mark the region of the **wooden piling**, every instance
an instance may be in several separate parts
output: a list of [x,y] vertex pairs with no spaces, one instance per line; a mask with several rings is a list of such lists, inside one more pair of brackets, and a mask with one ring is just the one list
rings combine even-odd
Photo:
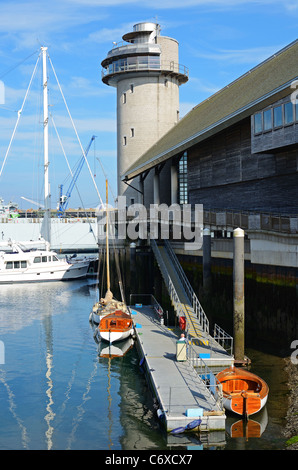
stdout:
[[206,227],[203,232],[203,286],[206,291],[209,291],[211,287],[211,237],[210,230]]
[[244,353],[245,335],[245,319],[244,296],[244,231],[240,228],[236,228],[233,233],[234,240],[233,249],[233,312],[234,334],[234,355],[235,361],[244,361],[245,359]]
[[136,245],[133,241],[130,245],[130,285],[131,293],[136,293],[137,291],[137,282],[136,275],[137,277],[136,268]]

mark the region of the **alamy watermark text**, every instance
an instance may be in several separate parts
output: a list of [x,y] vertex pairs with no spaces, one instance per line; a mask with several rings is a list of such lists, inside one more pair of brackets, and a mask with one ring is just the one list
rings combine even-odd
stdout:
[[[190,204],[185,204],[181,206],[173,203],[170,207],[165,204],[151,204],[149,210],[143,204],[133,204],[126,207],[126,196],[119,196],[117,202],[116,208],[109,208],[108,212],[109,222],[109,238],[116,238],[124,240],[128,238],[132,241],[150,239],[162,239],[183,240],[185,250],[197,250],[202,247],[203,223],[203,204],[196,204],[193,209]],[[99,228],[98,233],[98,239],[105,239],[105,228],[107,221],[106,207],[99,212],[98,223]]]

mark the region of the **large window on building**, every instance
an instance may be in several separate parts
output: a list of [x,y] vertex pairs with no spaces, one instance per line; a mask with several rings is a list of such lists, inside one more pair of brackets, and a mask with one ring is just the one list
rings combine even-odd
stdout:
[[265,111],[264,110],[263,117],[263,121],[264,131],[271,130],[272,128],[272,110],[270,109]]
[[254,115],[254,131],[255,133],[259,133],[262,132],[263,127],[262,122],[262,113],[258,113]]
[[178,168],[178,178],[179,200],[179,204],[187,204],[188,202],[188,198],[187,177],[187,152],[185,152],[182,156],[179,161]]
[[298,121],[298,111],[297,109],[298,105],[293,103],[290,101],[273,107],[257,113],[253,116],[253,120],[254,134],[259,134],[263,132],[267,132],[281,127],[290,125],[297,121]]
[[293,105],[292,102],[287,102],[289,103],[285,103],[284,108],[284,120],[285,124],[289,124],[293,123],[294,119]]
[[273,113],[274,127],[281,127],[283,124],[282,107],[283,106],[278,106],[273,109]]

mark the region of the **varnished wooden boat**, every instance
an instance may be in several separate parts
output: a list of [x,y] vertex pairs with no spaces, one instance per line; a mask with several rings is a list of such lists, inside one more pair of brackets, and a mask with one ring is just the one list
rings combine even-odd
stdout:
[[217,378],[222,385],[223,397],[223,404],[226,409],[244,417],[247,417],[260,411],[266,404],[269,392],[269,388],[265,381],[256,375],[248,371],[238,368],[233,367],[226,369],[217,374]]
[[[107,291],[105,297],[94,305],[89,319],[98,324],[95,335],[99,341],[99,339],[103,339],[111,344],[118,341],[124,340],[133,335],[134,330],[133,323],[130,312],[124,300],[124,293],[121,288],[122,302],[119,302],[113,298],[113,295],[110,289],[109,249],[109,221],[108,196],[108,183],[106,179],[106,256],[107,278]],[[122,286],[121,280],[119,278],[119,285]]]
[[130,316],[126,313],[121,310],[116,310],[116,311],[103,317],[100,321],[98,328],[98,331],[101,338],[102,339],[110,343],[112,343],[123,340],[133,335],[133,322]]

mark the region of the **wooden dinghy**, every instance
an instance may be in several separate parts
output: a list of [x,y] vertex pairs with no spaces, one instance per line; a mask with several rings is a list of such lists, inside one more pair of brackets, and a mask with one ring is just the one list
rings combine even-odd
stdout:
[[265,381],[256,375],[245,370],[232,367],[227,369],[226,369],[217,374],[217,378],[222,385],[223,397],[223,404],[226,409],[244,417],[247,417],[260,411],[266,404],[269,392],[269,388]]

